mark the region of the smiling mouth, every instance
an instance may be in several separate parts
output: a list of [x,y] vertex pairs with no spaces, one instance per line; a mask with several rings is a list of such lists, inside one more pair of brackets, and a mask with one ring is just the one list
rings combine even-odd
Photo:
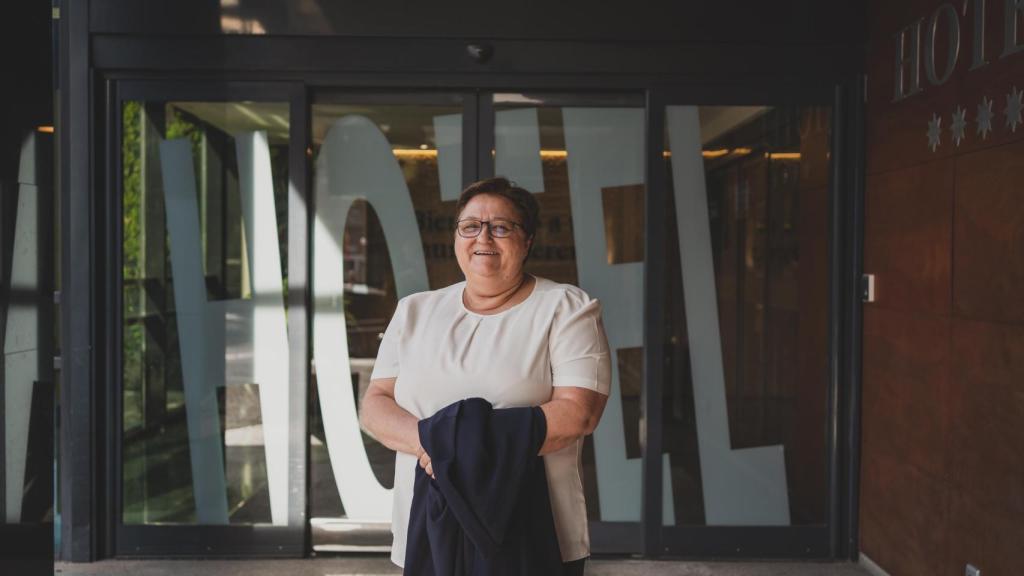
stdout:
[[498,253],[493,251],[474,251],[473,255],[483,255],[487,256],[492,255],[498,255]]

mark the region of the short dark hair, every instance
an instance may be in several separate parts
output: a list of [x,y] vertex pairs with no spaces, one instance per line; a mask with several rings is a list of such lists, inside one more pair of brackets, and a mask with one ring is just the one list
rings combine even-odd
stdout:
[[504,177],[499,176],[478,181],[471,184],[462,191],[456,206],[456,220],[460,215],[465,207],[473,197],[484,194],[499,196],[509,201],[515,208],[520,216],[523,229],[529,239],[534,238],[539,221],[540,206],[535,197],[528,191]]

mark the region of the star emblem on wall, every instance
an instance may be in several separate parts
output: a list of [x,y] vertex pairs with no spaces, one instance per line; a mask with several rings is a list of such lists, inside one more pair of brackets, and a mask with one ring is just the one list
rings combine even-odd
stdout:
[[977,125],[976,134],[987,140],[987,135],[992,129],[992,122],[994,114],[992,109],[993,101],[983,96],[982,103],[977,106]]
[[1015,132],[1016,128],[1021,122],[1021,114],[1024,107],[1024,103],[1022,103],[1022,92],[1013,86],[1011,93],[1007,94],[1006,101],[1007,103],[1004,111],[1006,118],[1006,126],[1010,128],[1012,132]]
[[952,118],[950,128],[953,140],[956,146],[960,146],[960,141],[964,139],[967,122],[966,121],[966,110],[958,105],[956,111],[952,114]]
[[[1024,125],[1024,91],[1013,85],[1006,95],[1006,104],[1002,111],[1005,121],[1005,128],[1015,133],[1018,127]],[[996,123],[997,112],[993,110],[995,102],[987,96],[982,96],[981,101],[976,107],[976,135],[982,140],[987,139],[989,134],[994,132],[998,127]],[[967,110],[958,104],[950,116],[949,133],[956,148],[967,138],[968,123]],[[928,147],[934,154],[941,145],[942,133],[942,116],[937,113],[933,113],[928,123],[926,134]]]
[[941,132],[941,119],[938,115],[933,113],[932,119],[929,121],[927,131],[928,145],[933,153],[940,144]]

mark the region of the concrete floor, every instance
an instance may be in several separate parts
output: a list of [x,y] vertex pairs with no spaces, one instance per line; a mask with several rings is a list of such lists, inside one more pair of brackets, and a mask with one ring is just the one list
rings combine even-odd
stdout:
[[[88,564],[56,563],[54,573],[63,576],[84,576],[89,575],[124,576],[268,576],[275,575],[298,576],[360,576],[401,574],[400,570],[382,556],[348,556],[298,560],[150,560],[140,561],[114,560]],[[868,576],[869,572],[854,563],[785,562],[720,562],[654,561],[602,559],[588,562],[586,574],[592,576],[638,576],[643,575],[686,576]]]

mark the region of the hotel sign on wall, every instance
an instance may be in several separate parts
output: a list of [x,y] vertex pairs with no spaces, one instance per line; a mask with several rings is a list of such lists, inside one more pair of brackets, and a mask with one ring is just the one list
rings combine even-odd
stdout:
[[[986,0],[962,0],[940,4],[929,16],[920,18],[895,32],[895,70],[893,104],[949,82],[961,57],[964,29],[970,32],[969,56],[971,64],[967,74],[989,65],[994,59],[1004,59],[1024,52],[1024,32],[1020,31],[1024,12],[1024,0],[1005,0],[993,4],[1001,4],[1003,20],[1001,50],[997,53],[986,53],[986,18],[988,9]],[[967,107],[957,104],[953,110],[933,113],[926,126],[927,145],[933,153],[943,144],[944,119],[949,118],[948,130],[951,142],[956,146],[969,137],[969,125],[974,125],[974,137],[985,140],[994,129],[1015,132],[1022,123],[1024,93],[1015,84],[1005,94],[983,95],[978,102],[968,103]],[[925,78],[920,77],[923,68]]]

